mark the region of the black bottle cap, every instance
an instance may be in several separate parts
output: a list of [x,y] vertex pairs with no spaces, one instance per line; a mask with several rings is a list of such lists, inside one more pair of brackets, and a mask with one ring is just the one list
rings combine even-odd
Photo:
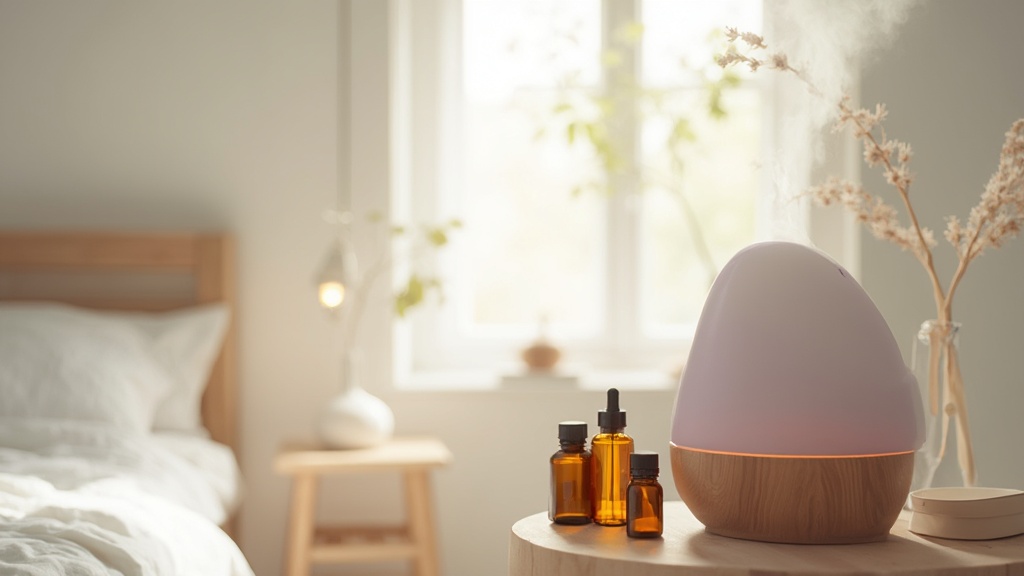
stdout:
[[619,391],[614,388],[610,388],[607,392],[607,408],[598,412],[598,423],[600,428],[620,431],[626,427],[626,412],[619,409]]
[[632,475],[657,475],[659,471],[659,453],[652,451],[638,451],[632,453],[630,457],[630,467]]
[[565,421],[558,424],[558,436],[560,441],[573,442],[585,442],[588,436],[587,427],[586,422],[578,421]]

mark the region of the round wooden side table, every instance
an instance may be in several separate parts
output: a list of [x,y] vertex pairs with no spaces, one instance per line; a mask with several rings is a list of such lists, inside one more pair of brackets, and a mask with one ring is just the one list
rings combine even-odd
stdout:
[[797,575],[912,575],[917,576],[1024,575],[1024,535],[995,540],[973,541],[950,540],[919,536],[908,531],[910,512],[902,512],[886,541],[866,544],[824,545],[775,544],[734,539],[707,533],[681,501],[664,503],[665,528],[662,538],[645,540],[627,538],[624,527],[604,527],[597,525],[572,526],[551,524],[545,511],[520,520],[512,527],[508,576],[653,576],[710,575],[716,576]]

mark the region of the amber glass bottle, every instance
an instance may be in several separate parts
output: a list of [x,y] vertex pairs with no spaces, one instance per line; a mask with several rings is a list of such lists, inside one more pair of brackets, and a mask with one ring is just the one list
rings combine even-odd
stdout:
[[626,492],[629,480],[629,459],[633,449],[633,440],[623,432],[626,425],[626,413],[619,410],[619,394],[617,388],[608,389],[606,410],[599,411],[598,418],[600,433],[593,437],[591,447],[592,456],[593,504],[593,521],[604,526],[620,526],[626,524]]
[[591,453],[586,449],[587,431],[587,423],[578,421],[568,421],[559,423],[559,438],[561,449],[550,458],[551,478],[549,505],[549,520],[561,524],[585,524],[591,522]]
[[627,536],[637,538],[653,538],[661,536],[663,531],[663,490],[657,479],[659,470],[658,452],[636,452],[631,455],[631,479],[627,491]]

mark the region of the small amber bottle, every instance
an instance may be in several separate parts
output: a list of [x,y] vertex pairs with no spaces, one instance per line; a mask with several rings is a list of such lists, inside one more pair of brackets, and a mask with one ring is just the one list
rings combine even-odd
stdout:
[[599,433],[593,437],[591,445],[592,456],[593,506],[593,521],[604,526],[620,526],[626,524],[626,491],[629,480],[629,459],[633,449],[633,439],[624,433],[626,422],[626,412],[619,410],[619,394],[617,389],[613,388],[607,391],[607,409],[598,412]]
[[652,538],[661,537],[663,530],[663,490],[657,479],[659,471],[658,452],[641,451],[631,454],[631,479],[627,491],[627,536],[635,538]]
[[549,520],[560,524],[585,524],[591,522],[591,453],[585,448],[588,435],[586,423],[581,421],[566,421],[559,424],[559,438],[561,449],[550,458],[551,471],[550,476],[551,480],[549,506]]

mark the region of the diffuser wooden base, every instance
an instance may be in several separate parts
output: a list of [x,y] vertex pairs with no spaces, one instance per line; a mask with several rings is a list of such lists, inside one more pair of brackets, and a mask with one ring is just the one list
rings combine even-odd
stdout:
[[726,454],[691,450],[672,444],[671,449],[671,465],[677,490],[696,518],[712,533],[742,539],[784,543],[817,544],[863,543],[884,540],[895,522],[907,498],[913,471],[914,453],[859,457],[776,457]]

